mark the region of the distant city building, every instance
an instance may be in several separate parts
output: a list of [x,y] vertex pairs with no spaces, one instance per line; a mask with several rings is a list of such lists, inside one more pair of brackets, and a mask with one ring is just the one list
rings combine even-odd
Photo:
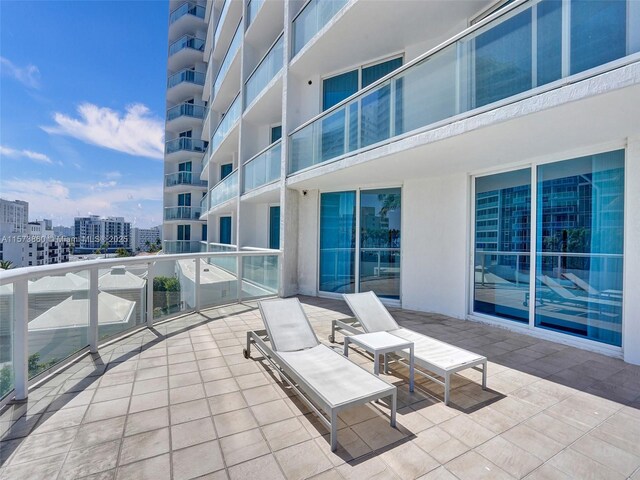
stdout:
[[113,252],[119,248],[130,248],[130,232],[131,228],[130,223],[125,221],[123,217],[100,217],[96,215],[92,215],[85,217],[75,217],[74,222],[74,235],[75,239],[74,253],[91,253],[105,245],[108,252]]
[[131,228],[130,241],[130,248],[133,252],[140,251],[148,251],[147,242],[151,245],[156,245],[160,246],[162,241],[162,232],[161,227],[154,227],[147,229],[135,227]]
[[74,227],[69,227],[60,225],[58,226],[54,226],[53,229],[55,235],[59,237],[72,237],[74,234]]
[[28,213],[28,202],[20,201],[10,202],[3,200],[0,209],[2,213],[2,222],[0,222],[0,261],[10,261],[14,268],[62,263],[69,261],[70,248],[68,239],[57,238],[52,228],[52,221],[47,219],[38,221],[28,222],[24,215]]

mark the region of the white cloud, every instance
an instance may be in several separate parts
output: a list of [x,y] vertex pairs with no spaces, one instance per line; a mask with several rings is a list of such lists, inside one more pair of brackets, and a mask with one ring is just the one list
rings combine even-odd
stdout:
[[112,171],[104,173],[104,177],[109,180],[122,178],[122,176],[121,172],[117,171]]
[[27,158],[41,163],[52,164],[53,162],[48,156],[42,153],[35,152],[27,149],[19,150],[0,145],[0,155],[12,158]]
[[1,56],[0,57],[0,64],[2,67],[2,73],[13,78],[29,88],[37,89],[40,88],[40,72],[37,66],[29,64],[24,67],[19,67],[6,58]]
[[150,111],[144,104],[134,104],[126,107],[126,112],[122,114],[107,107],[102,107],[89,103],[82,103],[77,110],[79,118],[74,118],[58,112],[54,114],[55,126],[45,126],[41,128],[49,133],[70,136],[87,143],[133,155],[157,159],[162,159],[164,154],[164,126],[161,119],[152,115]]
[[[1,187],[4,196],[28,201],[30,217],[52,219],[55,224],[72,225],[74,216],[87,215],[91,212],[103,216],[124,216],[127,221],[133,221],[135,216],[139,224],[152,226],[161,223],[162,200],[162,188],[156,183],[120,186],[110,182],[100,182],[97,187],[93,182],[82,183],[62,182],[56,179],[43,180],[35,179],[25,180],[15,179],[3,179]],[[144,205],[142,212],[137,206]]]

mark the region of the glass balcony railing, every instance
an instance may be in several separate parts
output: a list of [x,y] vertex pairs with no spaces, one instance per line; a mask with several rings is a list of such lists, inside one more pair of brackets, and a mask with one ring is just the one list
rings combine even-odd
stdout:
[[281,141],[279,140],[266,149],[245,163],[243,167],[243,192],[247,192],[272,182],[280,178],[281,154]]
[[200,208],[202,213],[206,213],[209,209],[210,208],[209,199],[209,192],[207,192],[202,198],[200,202]]
[[203,158],[202,168],[204,169],[208,163],[210,156],[214,154],[231,130],[239,120],[241,112],[240,105],[241,105],[239,92],[236,97],[218,125],[211,139],[207,153]]
[[251,74],[245,84],[245,109],[253,102],[269,83],[281,70],[283,66],[283,35],[281,35],[255,69]]
[[217,45],[222,30],[222,26],[226,18],[230,5],[233,0],[224,0],[220,15],[216,24],[214,35],[214,45]]
[[171,24],[186,15],[191,15],[199,18],[204,19],[205,15],[205,7],[191,3],[187,2],[178,7],[170,13],[169,23]]
[[167,84],[167,88],[169,89],[178,85],[179,84],[184,82],[199,85],[204,85],[205,81],[205,73],[195,71],[190,69],[186,69],[171,75],[168,79]]
[[296,17],[293,21],[292,57],[299,53],[302,49],[333,17],[347,2],[347,0],[311,0]]
[[195,174],[191,172],[185,171],[177,172],[165,175],[165,186],[169,187],[181,185],[206,186],[208,182],[200,180],[199,174]]
[[[450,41],[383,78],[298,128],[291,135],[291,158],[289,174],[358,150],[389,142],[392,138],[445,120],[495,103],[526,92],[564,78],[605,64],[640,51],[640,41],[628,42],[628,31],[640,31],[640,16],[630,14],[625,1],[595,0],[591,2],[571,1],[571,8],[562,8],[563,2],[555,0],[539,0],[516,5],[467,30]],[[601,74],[605,67],[593,72]]]
[[204,152],[207,146],[207,142],[199,139],[189,138],[185,137],[181,137],[166,142],[165,147],[165,154],[171,154],[179,151]]
[[233,38],[222,62],[212,87],[212,93],[211,97],[214,98],[217,94],[223,81],[226,76],[231,65],[239,49],[242,42],[243,33],[242,22],[242,18],[237,27]]
[[165,207],[164,212],[164,220],[198,220],[201,214],[201,211],[199,207],[183,206],[175,206],[171,207]]
[[257,14],[266,1],[264,0],[249,0],[247,7],[247,29],[254,20]]
[[238,195],[238,171],[236,169],[213,187],[209,193],[210,208],[213,208],[226,202]]
[[207,110],[204,106],[187,103],[182,103],[171,108],[167,110],[166,120],[170,121],[182,116],[192,117],[199,119],[204,119]]
[[192,240],[167,240],[163,242],[163,253],[168,254],[193,253],[201,252],[200,241]]
[[185,35],[173,43],[169,47],[169,56],[171,56],[182,50],[189,48],[199,51],[204,51],[205,41],[196,37]]

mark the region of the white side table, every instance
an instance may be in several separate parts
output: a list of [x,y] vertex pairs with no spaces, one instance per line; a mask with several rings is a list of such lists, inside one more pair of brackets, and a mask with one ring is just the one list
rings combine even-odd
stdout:
[[379,376],[379,355],[385,355],[385,371],[387,365],[386,354],[395,352],[401,350],[409,349],[410,353],[409,366],[409,388],[410,392],[414,392],[414,343],[385,332],[376,332],[345,336],[344,339],[344,355],[348,357],[348,347],[349,343],[355,344],[374,355],[374,374]]

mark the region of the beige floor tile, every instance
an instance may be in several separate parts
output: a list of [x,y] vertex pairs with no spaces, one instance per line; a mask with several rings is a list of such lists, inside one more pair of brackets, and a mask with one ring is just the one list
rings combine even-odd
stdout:
[[210,415],[209,407],[206,399],[199,399],[191,401],[169,406],[169,408],[171,419],[171,424],[173,425],[198,419],[209,417]]
[[283,400],[276,400],[269,402],[252,406],[251,409],[259,425],[263,426],[272,423],[294,417],[294,414]]
[[117,464],[120,440],[80,448],[69,452],[60,473],[60,478],[77,478],[82,477],[99,472],[115,468]]
[[224,468],[224,464],[218,441],[212,441],[172,452],[173,474],[174,480],[185,480],[198,477],[215,472]]
[[84,447],[122,438],[126,419],[125,415],[101,421],[85,424],[79,428],[72,448]]
[[246,403],[250,406],[256,405],[279,399],[282,397],[275,388],[278,388],[271,385],[263,385],[265,386],[254,387],[256,388],[242,390],[242,394],[246,400]]
[[125,438],[122,445],[119,463],[122,464],[132,463],[143,459],[153,457],[170,451],[169,428],[160,429],[131,436]]
[[468,451],[469,447],[438,426],[434,427],[419,433],[413,441],[418,446],[442,464],[444,464]]
[[459,440],[466,445],[471,448],[475,447],[485,442],[496,435],[495,433],[480,425],[464,415],[461,415],[439,424],[440,428]]
[[545,461],[562,450],[564,446],[546,435],[526,425],[521,424],[503,433],[501,436],[507,440],[532,454],[544,461]]
[[243,432],[225,437],[220,440],[220,445],[225,462],[228,467],[265,455],[271,452],[259,428]]
[[153,392],[139,395],[135,395],[131,397],[131,403],[129,409],[129,413],[134,413],[168,406],[169,401],[168,396],[168,392],[165,390],[161,390]]
[[567,446],[579,438],[584,432],[578,429],[544,413],[541,413],[525,421],[523,424],[554,440],[563,446]]
[[477,447],[475,451],[479,453],[502,469],[516,478],[521,478],[528,474],[543,463],[541,459],[529,453],[525,450],[506,440],[500,436],[498,436]]
[[326,458],[318,446],[312,441],[308,441],[303,443],[291,446],[279,451],[274,454],[283,472],[288,480],[300,480],[311,477],[324,471],[329,469],[333,466],[330,461]]
[[445,466],[448,470],[461,480],[509,480],[514,478],[494,464],[477,453],[470,451],[463,455],[449,462]]
[[358,434],[371,449],[376,450],[396,442],[403,439],[406,435],[396,428],[391,427],[388,419],[380,417],[376,417],[353,426],[353,430]]
[[216,439],[216,434],[214,430],[213,423],[210,418],[204,418],[171,426],[171,445],[173,450],[176,450]]
[[394,472],[401,478],[406,479],[413,479],[423,475],[435,469],[440,466],[439,462],[424,452],[414,444],[409,442],[401,442],[394,447],[381,453],[382,460],[391,467]]
[[636,469],[640,467],[640,457],[632,454],[615,446],[592,435],[586,435],[573,444],[570,448],[600,463],[625,476],[630,476]]
[[457,480],[457,478],[443,466],[441,466],[418,478],[418,480]]
[[214,421],[217,433],[219,437],[223,437],[251,429],[256,428],[258,425],[249,409],[242,409],[214,416]]
[[224,413],[239,409],[246,408],[247,404],[243,396],[240,392],[232,392],[207,398],[211,411],[213,415]]
[[93,422],[127,414],[129,403],[129,398],[124,398],[93,404],[89,406],[84,417],[83,423]]
[[122,466],[117,470],[117,480],[129,480],[133,479],[140,480],[170,480],[171,476],[170,454],[164,454],[159,456]]
[[573,478],[554,467],[551,464],[547,463],[542,465],[527,476],[525,480],[570,480]]
[[267,455],[251,460],[229,468],[229,475],[232,480],[248,480],[264,478],[265,479],[276,480],[285,479],[279,466],[273,455]]
[[222,394],[234,392],[240,390],[238,384],[234,378],[225,379],[208,382],[204,384],[206,395],[209,397]]
[[262,431],[273,452],[289,446],[309,440],[311,437],[298,418],[291,418],[271,424],[262,427]]
[[595,480],[599,479],[614,480],[623,479],[626,477],[597,462],[571,449],[566,449],[551,459],[549,460],[549,464],[574,478],[584,480]]

